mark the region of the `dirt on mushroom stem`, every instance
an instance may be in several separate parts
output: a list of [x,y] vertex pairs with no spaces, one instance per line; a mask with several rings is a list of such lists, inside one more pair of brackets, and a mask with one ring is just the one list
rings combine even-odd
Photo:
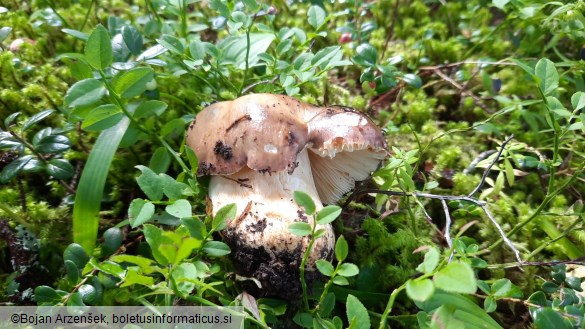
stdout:
[[[303,208],[299,207],[293,200],[293,192],[298,189],[310,195],[318,210],[323,207],[313,180],[307,149],[303,149],[297,158],[298,166],[291,172],[264,173],[247,168],[227,177],[216,175],[210,179],[209,194],[213,207],[213,214],[222,207],[231,203],[236,203],[238,212],[235,218],[222,233],[226,241],[232,249],[232,257],[240,275],[255,278],[262,284],[262,289],[247,287],[253,294],[291,299],[300,296],[299,266],[310,241],[310,236],[301,237],[293,235],[287,227],[294,222],[306,222],[313,225],[313,217],[306,214]],[[331,259],[335,238],[331,225],[318,225],[318,228],[324,228],[326,232],[324,236],[316,240],[308,257],[306,281],[311,281],[318,276],[315,270],[315,261],[322,258]],[[248,187],[243,187],[237,181],[245,180]]]

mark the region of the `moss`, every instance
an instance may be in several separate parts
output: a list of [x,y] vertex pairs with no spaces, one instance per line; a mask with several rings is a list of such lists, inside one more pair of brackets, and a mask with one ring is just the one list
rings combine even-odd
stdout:
[[425,94],[422,91],[419,90],[415,91],[407,91],[404,95],[403,102],[400,106],[401,111],[408,121],[409,122],[419,129],[425,123],[431,120],[433,109],[436,104],[436,99],[431,98],[427,98]]

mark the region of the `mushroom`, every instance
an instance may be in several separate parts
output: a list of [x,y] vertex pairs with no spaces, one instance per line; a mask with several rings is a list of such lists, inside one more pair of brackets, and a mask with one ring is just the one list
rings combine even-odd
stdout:
[[[262,285],[261,294],[289,299],[299,297],[299,266],[311,238],[292,235],[288,228],[291,223],[302,221],[313,225],[313,218],[294,202],[293,192],[299,190],[308,194],[313,200],[318,211],[326,204],[334,203],[353,188],[356,181],[365,180],[387,155],[387,144],[379,128],[362,113],[343,107],[321,107],[301,102],[289,96],[266,94],[251,94],[234,100],[215,103],[202,110],[188,128],[186,143],[198,156],[197,176],[211,175],[208,191],[213,215],[224,206],[234,202],[237,206],[237,214],[221,234],[232,250],[232,258],[239,274],[257,279]],[[307,280],[316,278],[315,263],[320,258],[330,259],[333,253],[335,238],[331,225],[319,225],[326,233],[314,243],[307,262]]]

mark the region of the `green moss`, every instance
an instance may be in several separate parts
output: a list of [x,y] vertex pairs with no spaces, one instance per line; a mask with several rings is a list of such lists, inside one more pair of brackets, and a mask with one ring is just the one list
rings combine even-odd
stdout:
[[401,111],[407,120],[416,127],[419,128],[425,123],[431,119],[434,107],[436,104],[436,99],[431,98],[427,98],[425,94],[419,90],[414,91],[407,91],[404,95],[403,102],[400,106]]

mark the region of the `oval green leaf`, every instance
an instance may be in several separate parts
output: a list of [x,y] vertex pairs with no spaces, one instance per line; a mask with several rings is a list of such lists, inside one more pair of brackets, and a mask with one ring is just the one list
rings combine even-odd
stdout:
[[446,266],[433,276],[435,287],[446,291],[451,292],[471,294],[476,292],[477,288],[477,282],[473,270],[469,264],[460,262],[452,262]]
[[89,36],[85,46],[84,52],[88,63],[95,69],[102,70],[109,66],[113,61],[113,53],[109,34],[105,27],[104,28],[101,24],[96,26],[96,27]]

